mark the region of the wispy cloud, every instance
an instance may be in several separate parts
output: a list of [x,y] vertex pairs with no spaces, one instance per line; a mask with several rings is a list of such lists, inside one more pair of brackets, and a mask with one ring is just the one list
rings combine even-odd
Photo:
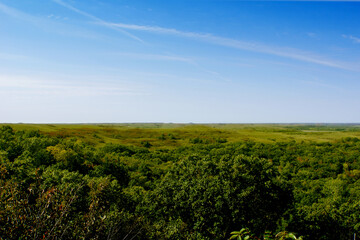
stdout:
[[70,10],[79,14],[95,21],[98,23],[103,25],[120,32],[125,35],[131,38],[140,42],[144,42],[143,40],[132,34],[128,32],[118,28],[114,28],[113,26],[104,20],[97,17],[79,9],[61,0],[54,0],[52,1]]
[[[65,32],[57,30],[60,27],[48,27],[48,22],[50,19],[55,20],[60,20],[58,19],[67,20],[69,18],[65,17],[56,16],[52,14],[48,15],[45,19],[28,14],[6,5],[0,2],[0,12],[12,17],[28,22],[39,27],[49,29],[52,31],[57,31],[62,34]],[[72,11],[91,19],[97,23],[106,26],[127,36],[135,40],[140,42],[144,42],[143,40],[128,32],[124,30],[114,27],[110,26],[107,22],[90,14],[80,10],[68,4],[61,0],[54,0],[52,1]],[[88,38],[94,38],[95,34],[90,34],[87,32],[84,33],[77,31],[76,32],[72,31],[71,34],[77,36]],[[55,24],[55,22],[51,22],[54,24]]]
[[[263,2],[359,2],[360,0],[256,0],[254,1]],[[220,0],[218,1],[229,2],[247,2],[250,0]]]
[[[360,0],[261,0],[263,1],[270,2],[268,1],[284,2],[359,2]],[[246,0],[237,0],[240,1],[248,1]],[[232,1],[234,0],[230,0],[228,1]]]
[[[228,79],[224,78],[221,74],[215,71],[209,69],[205,67],[198,63],[195,59],[191,58],[178,56],[170,55],[152,54],[132,53],[111,53],[112,55],[114,54],[118,56],[122,56],[124,57],[138,59],[142,60],[157,61],[168,61],[181,62],[192,65],[193,66],[199,70],[210,75],[219,79],[228,81]],[[168,74],[167,77],[169,77],[170,76]]]
[[31,15],[14,8],[8,6],[4,4],[0,3],[0,12],[14,18],[21,20],[25,25],[25,22],[37,27],[48,32],[52,32],[57,34],[85,38],[90,39],[101,38],[105,37],[97,33],[95,33],[78,29],[74,29],[64,25],[57,20],[67,20],[66,16],[62,18],[60,16],[56,16],[52,14],[49,15],[44,18],[36,16]]
[[[93,15],[74,7],[62,0],[54,0],[52,1],[74,12],[93,20],[97,24],[118,31],[135,40],[140,42],[144,42],[143,40],[127,31],[136,31],[147,32],[156,34],[169,35],[205,42],[212,44],[246,51],[255,52],[277,56],[320,65],[335,68],[348,70],[359,71],[360,67],[357,65],[338,61],[317,55],[313,53],[293,48],[270,46],[265,44],[254,42],[245,41],[217,36],[211,34],[183,31],[172,28],[165,28],[156,26],[152,26],[129,24],[108,22]],[[0,11],[6,14],[34,22],[38,22],[38,19],[30,15],[24,13],[0,3]],[[149,55],[140,55],[136,57],[140,57],[157,60],[163,59],[162,60],[190,62],[189,60],[171,56]],[[343,35],[343,37],[350,39],[357,43],[360,43],[360,39],[350,35]]]
[[82,96],[90,96],[94,97],[99,96],[109,96],[132,95],[144,95],[145,93],[141,90],[133,86],[124,85],[117,83],[105,82],[107,81],[88,83],[84,84],[78,81],[67,81],[43,79],[34,76],[4,75],[0,75],[0,93],[7,94],[25,94],[24,96],[30,97],[35,95],[48,96],[59,96],[63,97]]
[[171,61],[182,62],[192,64],[196,64],[194,60],[193,59],[179,56],[168,55],[154,54],[133,53],[111,53],[111,55],[114,55],[127,57],[136,59],[156,61]]
[[323,83],[325,82],[318,80],[320,79],[312,79],[314,80],[304,81],[300,81],[303,83],[309,85],[318,87],[325,88],[333,89],[339,91],[343,91],[345,90],[337,86],[326,83]]
[[4,4],[0,3],[0,11],[6,14],[14,17],[19,17],[17,16],[21,15],[21,12],[20,12],[15,9],[9,7]]
[[20,11],[14,8],[8,6],[2,3],[0,3],[0,12],[1,12],[9,16],[27,21],[32,23],[35,24],[39,23],[39,19],[30,15]]
[[47,16],[47,18],[57,20],[68,20],[68,18],[67,17],[63,17],[58,15],[51,14]]
[[352,36],[353,35],[347,35],[343,34],[342,37],[352,40],[353,40],[354,43],[360,43],[360,38]]
[[6,60],[26,60],[30,59],[30,57],[22,55],[15,54],[1,53],[0,54],[0,61],[1,59]]
[[307,32],[306,35],[311,38],[317,38],[317,34],[312,32]]
[[358,69],[354,69],[353,67],[343,63],[332,60],[327,59],[309,52],[307,52],[292,48],[277,47],[265,45],[260,43],[241,41],[239,40],[221,37],[210,34],[205,33],[187,32],[171,28],[164,28],[156,26],[149,26],[129,24],[119,23],[101,23],[101,24],[119,28],[123,29],[147,32],[166,35],[170,35],[192,39],[205,42],[216,45],[254,52],[263,53],[283,57],[316,64],[330,67],[343,69],[350,70],[360,70]]

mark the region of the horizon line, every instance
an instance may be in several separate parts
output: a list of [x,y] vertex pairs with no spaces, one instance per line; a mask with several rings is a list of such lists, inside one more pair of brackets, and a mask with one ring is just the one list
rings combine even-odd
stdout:
[[293,124],[306,125],[318,124],[321,125],[360,125],[360,122],[243,122],[245,123],[239,122],[228,122],[230,123],[224,122],[183,122],[48,122],[44,123],[28,122],[0,122],[0,125],[7,125],[5,124],[18,125],[26,124],[33,125],[45,125],[49,124],[56,125],[97,125],[102,124],[106,125],[127,124],[166,124],[197,125],[233,125],[235,124],[244,125],[295,125]]

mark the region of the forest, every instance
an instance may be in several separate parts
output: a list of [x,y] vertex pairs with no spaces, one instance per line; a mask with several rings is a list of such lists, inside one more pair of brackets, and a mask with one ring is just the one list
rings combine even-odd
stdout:
[[271,239],[280,233],[293,233],[276,239],[302,239],[306,240],[357,239],[360,234],[360,125],[305,124],[278,125],[274,124],[148,124],[0,124],[0,239],[206,239]]

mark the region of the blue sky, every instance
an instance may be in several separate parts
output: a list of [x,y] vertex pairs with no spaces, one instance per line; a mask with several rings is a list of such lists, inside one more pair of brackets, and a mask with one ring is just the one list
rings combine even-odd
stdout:
[[174,1],[156,0],[150,1],[86,0],[0,0],[0,122],[66,123],[127,122],[258,123],[360,122],[360,1],[277,1],[191,0]]

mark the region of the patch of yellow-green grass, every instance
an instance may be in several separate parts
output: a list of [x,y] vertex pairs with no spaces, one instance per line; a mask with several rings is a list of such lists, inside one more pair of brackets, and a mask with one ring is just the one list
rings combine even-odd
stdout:
[[52,136],[65,137],[77,137],[88,143],[95,145],[100,146],[106,143],[116,143],[128,145],[143,146],[146,142],[150,144],[152,149],[173,148],[190,144],[203,143],[230,142],[244,141],[249,140],[262,143],[293,141],[311,141],[318,142],[335,141],[347,137],[355,137],[360,138],[360,129],[359,125],[331,124],[262,124],[188,124],[134,123],[125,123],[123,124],[0,124],[0,125],[9,125],[16,130],[38,130],[45,134]]

